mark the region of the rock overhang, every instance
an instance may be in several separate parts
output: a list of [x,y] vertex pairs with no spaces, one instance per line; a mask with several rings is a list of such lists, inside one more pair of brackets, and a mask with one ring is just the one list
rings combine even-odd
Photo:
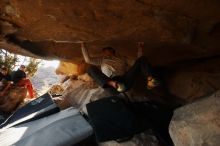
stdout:
[[67,0],[68,1],[52,0],[45,1],[39,0],[34,1],[30,0],[17,1],[19,0],[5,0],[0,2],[0,26],[1,34],[0,32],[1,47],[13,52],[29,56],[52,59],[59,59],[67,61],[77,62],[83,59],[80,48],[79,42],[84,41],[91,54],[95,56],[100,54],[100,48],[107,46],[112,46],[121,54],[135,60],[137,49],[136,44],[139,40],[145,42],[145,48],[144,53],[149,59],[151,63],[159,65],[165,65],[182,60],[220,55],[218,35],[219,37],[220,19],[220,5],[220,1],[199,1],[195,0],[191,1],[177,0],[178,1],[162,0],[153,1],[151,0],[124,0],[120,1],[110,0],[77,1]]

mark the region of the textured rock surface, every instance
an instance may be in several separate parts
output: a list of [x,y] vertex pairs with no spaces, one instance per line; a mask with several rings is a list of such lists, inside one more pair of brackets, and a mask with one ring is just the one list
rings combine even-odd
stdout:
[[192,60],[188,62],[180,63],[176,66],[175,65],[166,73],[165,74],[168,86],[170,92],[174,95],[190,102],[198,98],[209,95],[215,91],[220,89],[220,71],[219,64],[220,66],[220,61],[219,57],[214,59],[200,60]]
[[105,93],[103,89],[98,87],[93,81],[87,74],[77,77],[80,79],[76,80],[70,79],[62,85],[64,89],[64,92],[62,93],[62,97],[58,97],[62,99],[63,100],[57,102],[61,108],[66,108],[70,106],[74,106],[79,108],[81,110],[86,107],[84,106],[91,101],[97,100],[97,99],[109,96],[109,94]]
[[[100,56],[100,48],[107,46],[112,46],[118,50],[116,51],[130,59],[134,59],[137,55],[137,49],[136,45],[139,40],[145,42],[144,54],[148,57],[149,61],[154,65],[172,66],[172,64],[178,64],[174,67],[181,67],[187,70],[176,70],[172,73],[172,77],[168,77],[168,85],[171,92],[175,95],[190,101],[220,88],[217,83],[220,78],[217,71],[209,71],[209,67],[205,67],[206,69],[199,72],[195,69],[189,68],[192,64],[185,66],[178,63],[188,61],[204,58],[219,58],[220,54],[220,45],[219,41],[220,31],[220,0],[213,0],[209,1],[205,0],[133,0],[107,0],[103,1],[99,0],[88,1],[82,0],[49,0],[45,1],[41,0],[2,0],[0,3],[0,47],[9,50],[13,52],[36,57],[49,58],[56,58],[73,63],[79,63],[83,59],[80,48],[79,41],[85,41],[88,49],[92,56]],[[60,73],[77,73],[77,66],[63,63],[57,72]],[[219,61],[211,63],[219,66]]]
[[[10,89],[10,90],[4,98],[3,102],[2,100],[0,106],[0,110],[7,113],[10,113],[16,110],[16,109],[24,100],[27,96],[27,89],[23,88],[12,88],[14,89]],[[2,96],[1,98],[3,98]]]
[[174,143],[175,143],[175,146],[219,146],[220,144],[220,90],[209,97],[200,100],[194,103],[187,105],[176,110],[169,127],[170,134]]
[[[196,63],[194,64],[183,65],[179,62],[191,61],[203,58],[219,58],[220,54],[220,45],[219,41],[220,31],[220,7],[220,1],[216,0],[206,1],[208,0],[177,0],[173,1],[169,0],[108,0],[102,1],[98,0],[88,1],[83,0],[79,1],[75,0],[49,0],[45,1],[41,0],[2,0],[0,3],[0,47],[9,50],[13,52],[36,57],[49,58],[58,58],[68,62],[77,63],[81,62],[82,58],[79,41],[84,41],[92,56],[100,56],[100,48],[107,46],[111,46],[117,49],[117,51],[130,59],[136,58],[137,49],[136,45],[139,40],[145,42],[145,46],[144,53],[153,65],[158,65],[171,66],[173,71],[170,76],[166,77],[169,89],[174,95],[190,101],[210,93],[220,88],[219,83],[219,69],[208,67],[213,65],[218,66],[220,61],[214,61],[205,65],[200,65],[194,69]],[[77,66],[63,62],[61,66],[57,71],[59,73],[77,73]],[[174,68],[171,64],[177,64]]]
[[121,143],[114,141],[105,142],[100,144],[98,145],[100,146],[160,146],[159,142],[156,137],[155,137],[151,131],[147,131],[142,133],[141,133],[134,136],[131,140],[124,142],[119,142]]
[[56,70],[56,74],[58,74],[63,75],[61,74],[69,75],[78,74],[77,69],[77,65],[72,63],[68,62],[61,61],[57,69]]
[[121,53],[131,58],[135,58],[136,46],[137,41],[144,41],[146,45],[144,52],[153,64],[165,64],[179,60],[216,55],[220,55],[219,47],[220,23],[220,2],[216,0],[209,1],[205,0],[178,0],[174,1],[168,0],[107,0],[103,1],[97,0],[89,1],[67,0],[63,1],[57,0],[49,0],[45,1],[41,0],[2,0],[0,3],[0,46],[11,51],[33,56],[34,54],[43,57],[48,57],[66,59],[76,61],[82,59],[78,42],[82,40],[86,42],[89,49],[95,55],[100,52],[99,48],[106,46],[113,46]]

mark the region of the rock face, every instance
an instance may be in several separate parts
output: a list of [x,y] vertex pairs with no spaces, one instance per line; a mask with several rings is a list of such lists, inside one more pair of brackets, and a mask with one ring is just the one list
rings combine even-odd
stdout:
[[1,99],[0,110],[6,113],[11,113],[17,109],[15,108],[19,108],[18,107],[24,100],[27,96],[27,90],[26,88],[22,88],[16,87],[17,88],[10,89],[10,90],[4,98],[2,96]]
[[219,146],[220,144],[220,91],[218,91],[210,96],[210,97],[202,99],[194,103],[187,105],[176,110],[169,127],[170,134],[175,146]]
[[209,1],[205,0],[194,0],[190,1],[180,0],[173,1],[167,0],[111,0],[99,1],[101,0],[85,1],[67,0],[63,1],[57,0],[46,0],[48,1],[38,0],[33,1],[31,0],[2,0],[0,3],[0,47],[8,50],[22,54],[32,56],[38,56],[50,58],[57,58],[71,60],[75,62],[82,59],[78,41],[85,41],[87,46],[95,56],[100,52],[100,48],[106,46],[111,46],[116,48],[118,52],[130,58],[136,57],[136,44],[139,40],[145,42],[146,46],[144,52],[153,64],[167,64],[174,61],[200,57],[204,57],[216,55],[220,55],[219,47],[220,23],[220,2],[216,0]]
[[220,69],[219,67],[220,63],[220,59],[218,58],[213,58],[215,59],[211,59],[203,60],[204,59],[196,60],[192,60],[187,62],[181,63],[177,65],[173,65],[165,74],[166,81],[170,92],[177,97],[181,98],[189,102],[191,102],[196,99],[205,96],[207,96],[216,91],[220,89]]
[[[67,62],[78,64],[83,60],[80,48],[79,41],[84,41],[92,56],[101,56],[100,51],[102,47],[110,46],[114,47],[119,54],[125,56],[130,60],[136,59],[137,53],[137,42],[141,41],[145,42],[144,55],[147,56],[152,65],[158,65],[170,68],[176,72],[172,72],[172,77],[167,77],[169,90],[175,95],[190,101],[213,91],[220,89],[219,85],[217,81],[220,80],[218,68],[210,71],[208,65],[204,69],[199,72],[191,67],[195,65],[184,66],[179,62],[187,62],[199,59],[205,59],[219,58],[220,54],[220,45],[219,41],[220,31],[220,7],[220,1],[216,0],[209,1],[205,0],[193,0],[189,1],[183,0],[123,0],[119,1],[115,0],[107,0],[103,1],[97,0],[90,1],[64,0],[49,0],[45,1],[41,0],[2,0],[0,3],[0,47],[8,50],[12,52],[35,57],[46,58],[60,59]],[[64,68],[56,70],[59,73],[67,72],[69,74],[77,72],[77,66],[63,63]],[[219,61],[211,63],[219,66]],[[187,70],[175,69],[181,67]],[[176,66],[171,66],[176,63]]]
[[68,62],[61,61],[57,69],[56,70],[56,74],[60,74],[63,75],[61,74],[70,75],[77,74],[77,65],[72,63]]
[[114,141],[105,142],[98,144],[101,146],[160,146],[158,139],[153,135],[152,131],[145,131],[145,132],[135,135],[131,140],[124,142],[119,142],[121,143]]

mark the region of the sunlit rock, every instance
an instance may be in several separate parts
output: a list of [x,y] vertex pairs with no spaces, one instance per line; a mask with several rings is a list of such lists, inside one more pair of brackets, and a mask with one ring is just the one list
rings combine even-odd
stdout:
[[219,146],[220,144],[220,125],[219,127],[220,121],[220,91],[219,91],[207,97],[206,97],[195,102],[187,105],[176,110],[172,119],[169,129],[171,137],[175,145],[176,146]]
[[58,74],[65,75],[69,75],[78,74],[77,69],[77,65],[72,63],[68,62],[61,61],[57,69],[56,70],[56,74],[60,75]]

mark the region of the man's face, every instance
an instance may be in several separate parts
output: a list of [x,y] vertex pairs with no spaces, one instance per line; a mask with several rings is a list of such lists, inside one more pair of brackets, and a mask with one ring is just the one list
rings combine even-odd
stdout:
[[25,67],[20,67],[20,71],[21,70],[25,72],[26,67],[25,69]]
[[3,70],[0,72],[4,75],[7,75],[7,71]]
[[103,57],[109,57],[114,56],[113,52],[109,50],[104,50],[103,53]]

